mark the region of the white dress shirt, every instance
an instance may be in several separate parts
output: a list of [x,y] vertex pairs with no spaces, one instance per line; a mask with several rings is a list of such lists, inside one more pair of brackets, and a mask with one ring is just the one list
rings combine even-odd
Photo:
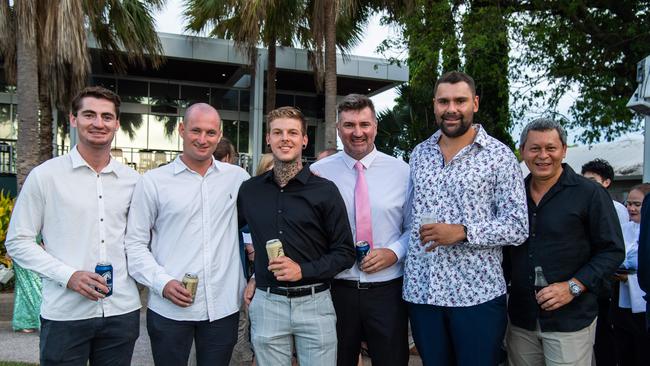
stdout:
[[[245,284],[240,257],[236,202],[239,187],[249,176],[242,168],[215,160],[204,176],[190,170],[178,156],[172,163],[147,172],[136,187],[129,216],[126,243],[129,272],[136,280],[150,288],[148,307],[161,316],[175,320],[199,321],[206,320],[215,321],[239,311]],[[162,296],[164,287],[171,279],[181,280],[187,271],[198,274],[199,283],[194,303],[187,308],[179,307]]]
[[613,200],[614,205],[619,221],[621,225],[622,226],[628,222],[630,221],[629,218],[629,214],[626,207],[622,204],[619,202],[615,200]]
[[[375,149],[359,161],[364,165],[370,200],[372,220],[372,233],[374,248],[389,248],[397,255],[398,261],[393,265],[373,274],[369,274],[359,270],[357,263],[349,269],[338,274],[335,278],[365,282],[382,282],[403,276],[404,259],[408,246],[408,238],[409,232],[404,226],[406,221],[404,217],[406,203],[408,196],[409,167],[406,163],[388,155],[380,152]],[[314,163],[310,166],[311,170],[322,177],[330,180],[336,184],[342,196],[346,206],[349,222],[354,236],[356,231],[354,193],[357,177],[357,173],[354,167],[357,161],[343,151]]]
[[[110,162],[98,175],[84,160],[75,147],[67,154],[47,161],[32,170],[24,184],[16,202],[9,228],[6,244],[9,254],[19,265],[36,272],[43,278],[41,316],[46,319],[61,321],[86,319],[96,317],[121,315],[141,308],[138,291],[134,280],[128,275],[124,245],[127,216],[133,190],[140,176],[136,172],[111,158]],[[97,302],[90,300],[65,287],[73,273],[80,270],[94,272],[96,264],[101,261],[109,261],[113,267],[113,294]],[[35,237],[42,232],[45,250],[36,244]]]
[[[644,299],[645,293],[639,286],[637,274],[628,274],[628,280],[625,282],[620,282],[619,293],[619,307],[624,308],[631,308],[633,313],[646,312],[646,303]],[[626,258],[621,266],[625,268],[637,270],[638,266],[638,243],[640,231],[640,225],[632,221],[628,221],[622,225],[623,234],[626,250]]]

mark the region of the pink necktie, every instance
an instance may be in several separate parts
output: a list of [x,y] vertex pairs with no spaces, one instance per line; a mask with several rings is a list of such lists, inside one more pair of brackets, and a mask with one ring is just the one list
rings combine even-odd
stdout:
[[364,240],[368,242],[373,249],[372,226],[372,222],[368,188],[365,176],[364,168],[361,162],[357,161],[355,165],[355,168],[357,172],[357,178],[355,188],[355,212],[356,234],[356,241],[360,241]]

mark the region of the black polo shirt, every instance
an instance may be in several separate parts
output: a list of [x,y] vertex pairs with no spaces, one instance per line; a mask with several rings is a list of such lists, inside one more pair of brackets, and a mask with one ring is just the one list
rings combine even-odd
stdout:
[[[279,187],[275,181],[272,170],[264,174],[250,179],[241,185],[238,197],[238,212],[241,225],[248,223],[255,250],[255,261],[256,285],[260,287],[277,286],[298,286],[323,282],[328,283],[336,274],[354,265],[355,257],[353,239],[344,202],[336,186],[330,181],[312,174],[306,165],[284,188]],[[282,242],[285,255],[300,265],[303,278],[297,282],[278,282],[267,268],[269,262],[265,247],[266,242],[271,239],[278,239]]]
[[[511,321],[515,326],[529,330],[535,330],[538,319],[542,331],[573,332],[589,326],[598,314],[597,296],[603,279],[612,275],[625,258],[625,252],[620,225],[610,196],[603,187],[577,174],[567,164],[562,164],[563,172],[558,181],[542,198],[537,206],[532,199],[530,193],[531,176],[526,177],[525,184],[527,194],[529,221],[529,238],[520,246],[510,247],[511,287],[508,310]],[[543,311],[536,302],[534,290],[534,270],[535,266],[541,266],[549,284],[566,281],[575,276],[588,290],[564,306],[554,311]]]

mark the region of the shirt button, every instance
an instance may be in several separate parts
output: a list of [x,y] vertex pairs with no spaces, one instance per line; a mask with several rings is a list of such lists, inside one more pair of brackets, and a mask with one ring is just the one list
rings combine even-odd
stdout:
[[280,191],[281,193],[285,191],[283,190],[282,188]]
[[529,276],[529,279],[532,280],[534,278],[531,276]]
[[100,222],[103,222],[103,218],[100,218]]
[[106,241],[102,240],[101,239],[101,243],[104,243]]
[[100,176],[99,174],[96,175],[98,179]]
[[529,258],[531,258],[532,260],[533,256],[532,254],[531,254],[529,254]]
[[283,234],[283,231],[281,230],[280,229],[279,234]]
[[536,217],[536,213],[533,213],[533,216]]
[[102,197],[103,196],[99,195],[99,199],[102,199]]
[[282,213],[282,210],[280,209],[279,208],[278,213]]
[[534,233],[530,236],[535,237],[536,237],[536,234]]

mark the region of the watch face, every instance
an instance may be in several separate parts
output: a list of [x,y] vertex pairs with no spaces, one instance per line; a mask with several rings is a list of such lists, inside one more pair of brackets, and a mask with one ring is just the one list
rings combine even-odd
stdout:
[[573,282],[569,282],[570,291],[573,296],[577,296],[580,295],[581,291],[579,285]]

